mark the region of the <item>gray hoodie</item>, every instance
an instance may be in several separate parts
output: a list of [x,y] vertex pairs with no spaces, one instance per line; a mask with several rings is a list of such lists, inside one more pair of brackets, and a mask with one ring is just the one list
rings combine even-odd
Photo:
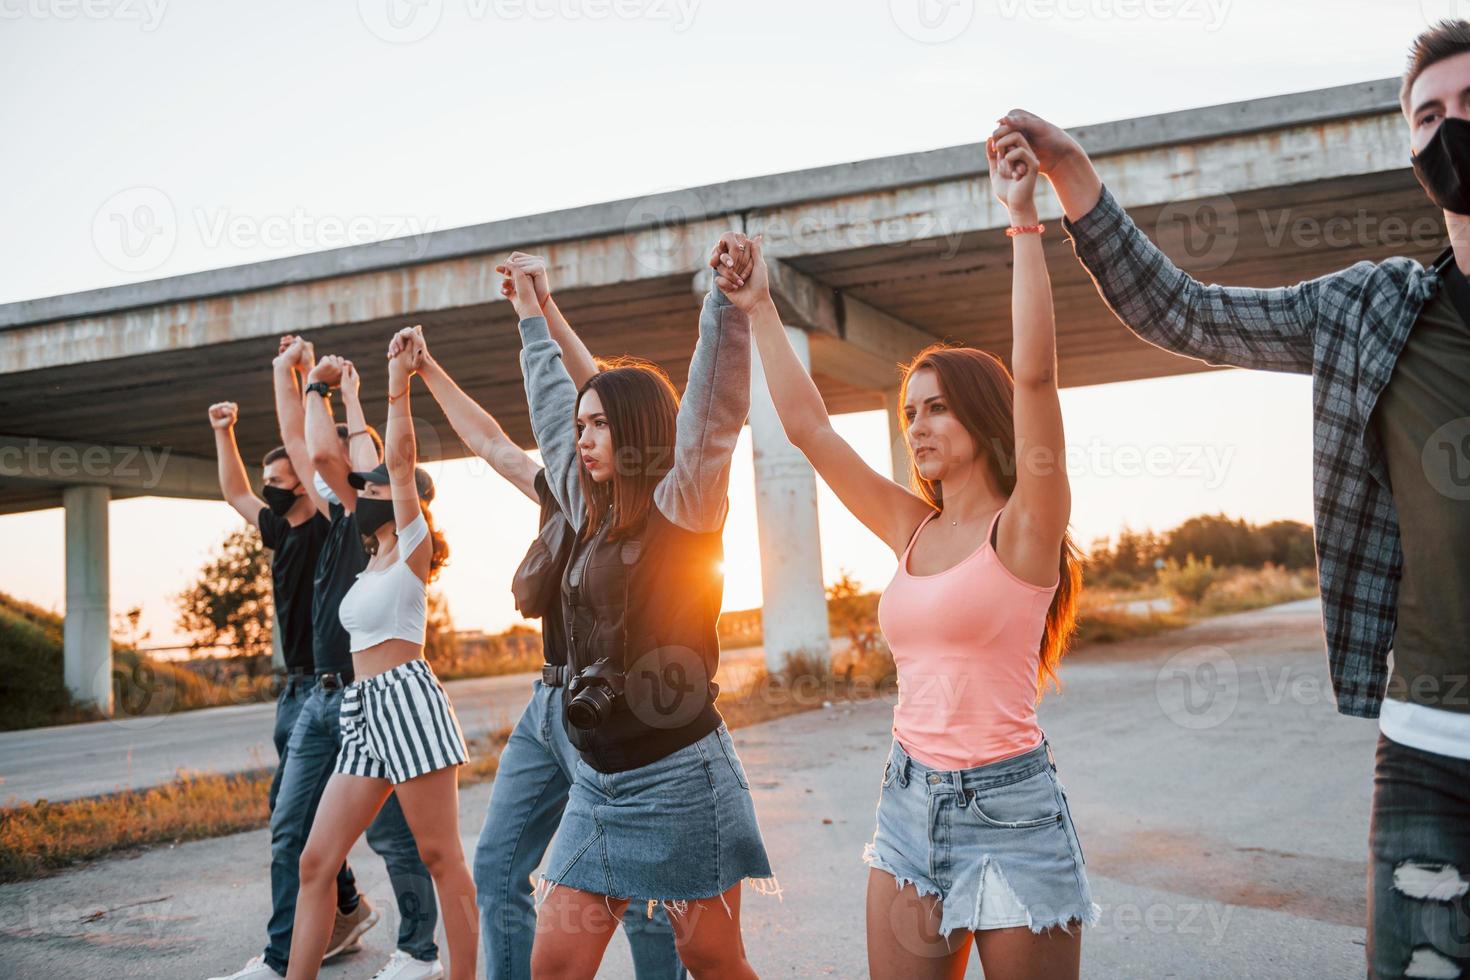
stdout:
[[[733,450],[748,413],[751,370],[751,340],[748,318],[715,287],[705,297],[699,321],[699,335],[678,413],[673,467],[654,488],[654,505],[670,522],[691,531],[708,531],[719,527],[726,514],[729,467]],[[578,472],[580,464],[575,420],[577,389],[564,367],[560,346],[551,338],[545,317],[535,316],[519,321],[522,344],[521,361],[534,435],[544,462],[547,481],[560,507],[579,531],[586,520]]]

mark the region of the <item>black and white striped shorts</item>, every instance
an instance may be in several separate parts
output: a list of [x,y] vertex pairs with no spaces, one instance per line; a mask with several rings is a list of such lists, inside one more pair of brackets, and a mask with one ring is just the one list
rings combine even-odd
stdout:
[[468,762],[467,749],[455,712],[427,661],[418,658],[376,675],[355,681],[345,687],[340,708],[341,747],[333,770],[338,773],[385,779],[397,784],[436,770]]

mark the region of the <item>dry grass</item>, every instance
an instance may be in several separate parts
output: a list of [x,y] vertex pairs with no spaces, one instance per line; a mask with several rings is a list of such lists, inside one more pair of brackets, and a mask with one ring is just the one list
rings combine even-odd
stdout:
[[224,835],[263,826],[268,821],[267,798],[273,770],[262,769],[229,775],[184,772],[175,781],[143,790],[129,791],[88,799],[52,803],[44,800],[0,811],[0,881],[6,882],[40,877],[84,861],[144,845],[180,842]]
[[1230,567],[1216,569],[1214,579],[1197,603],[1176,598],[1173,608],[1139,615],[1116,608],[1117,604],[1142,598],[1155,598],[1162,594],[1158,589],[1147,594],[1084,588],[1080,596],[1079,627],[1073,642],[1074,650],[1094,644],[1108,644],[1142,637],[1191,624],[1212,616],[1244,611],[1316,596],[1318,584],[1314,569],[1290,571],[1269,564],[1257,569]]

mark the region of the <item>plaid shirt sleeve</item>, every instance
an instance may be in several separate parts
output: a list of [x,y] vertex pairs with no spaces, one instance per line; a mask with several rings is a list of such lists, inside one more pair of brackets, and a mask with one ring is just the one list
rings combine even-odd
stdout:
[[1311,373],[1313,364],[1313,339],[1323,278],[1288,287],[1266,289],[1205,285],[1178,268],[1137,226],[1104,185],[1097,205],[1077,222],[1062,220],[1078,257],[1111,310],[1134,333],[1155,346],[1212,364],[1295,373]]

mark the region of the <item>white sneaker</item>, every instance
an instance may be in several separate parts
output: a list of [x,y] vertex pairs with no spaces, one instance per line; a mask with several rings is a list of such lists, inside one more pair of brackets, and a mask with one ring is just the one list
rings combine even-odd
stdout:
[[240,970],[227,976],[213,977],[208,980],[278,980],[284,976],[265,963],[263,954],[253,958]]
[[439,960],[423,961],[416,959],[403,950],[395,950],[389,960],[379,972],[374,975],[373,980],[443,980],[444,970]]

